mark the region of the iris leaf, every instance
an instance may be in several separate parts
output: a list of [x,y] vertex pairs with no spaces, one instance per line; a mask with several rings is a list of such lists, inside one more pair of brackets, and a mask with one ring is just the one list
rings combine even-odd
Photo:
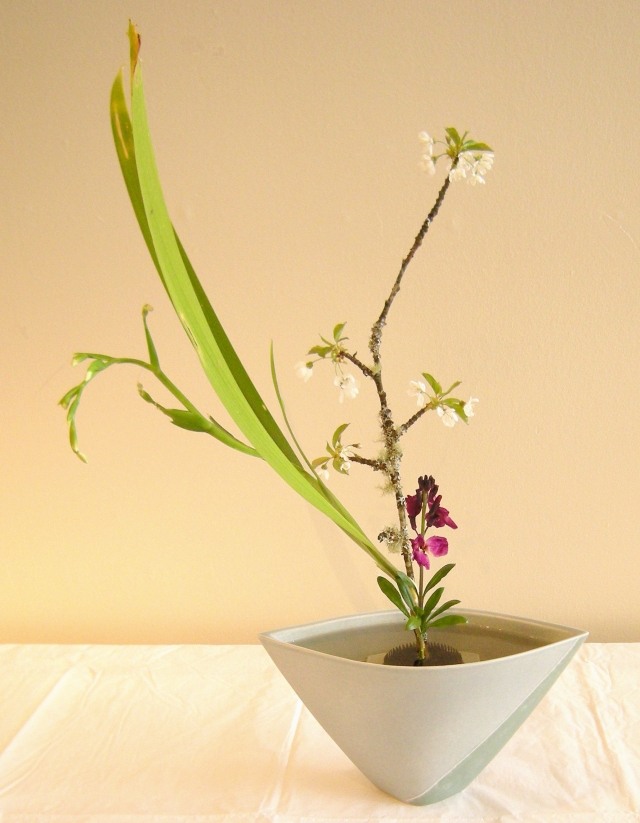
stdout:
[[160,277],[175,310],[199,358],[204,372],[223,405],[240,430],[264,460],[299,494],[331,519],[371,556],[385,574],[395,577],[396,569],[378,550],[351,516],[315,475],[307,471],[275,421],[244,368],[203,289],[170,220],[159,179],[149,132],[140,65],[138,59],[139,37],[130,24],[131,62],[131,116],[127,110],[121,73],[112,86],[111,109],[112,128],[118,156],[129,195],[144,238]]

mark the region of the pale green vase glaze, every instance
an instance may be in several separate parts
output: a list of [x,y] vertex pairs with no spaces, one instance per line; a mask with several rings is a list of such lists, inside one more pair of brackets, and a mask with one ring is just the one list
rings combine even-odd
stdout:
[[465,664],[423,667],[388,666],[368,660],[408,640],[401,614],[392,611],[347,617],[263,633],[259,638],[270,656],[310,712],[356,766],[374,785],[403,802],[424,805],[440,801],[464,789],[499,751],[544,696],[586,638],[587,632],[567,627],[492,613],[459,609],[469,623],[430,631],[430,640],[452,646],[462,653]]

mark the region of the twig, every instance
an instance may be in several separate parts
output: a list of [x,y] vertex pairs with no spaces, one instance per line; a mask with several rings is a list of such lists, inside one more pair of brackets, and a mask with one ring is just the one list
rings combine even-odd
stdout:
[[[407,575],[413,580],[414,575],[409,536],[408,521],[400,473],[402,455],[398,445],[399,439],[409,426],[423,414],[426,408],[415,415],[399,429],[395,426],[391,410],[388,405],[386,392],[383,385],[380,353],[382,334],[392,304],[399,291],[405,272],[423,241],[442,204],[450,184],[450,178],[448,174],[433,206],[423,223],[409,251],[403,260],[399,271],[388,297],[378,318],[372,327],[369,346],[374,365],[373,370],[368,370],[375,383],[380,403],[380,412],[379,416],[385,447],[385,472],[394,491],[402,541],[402,554]],[[457,163],[457,157],[452,164],[452,170]]]
[[342,350],[340,356],[348,360],[360,370],[366,377],[373,378],[374,372],[367,366],[358,359],[356,355],[350,354],[347,350]]
[[369,466],[375,471],[381,471],[386,473],[387,467],[383,460],[376,459],[372,459],[366,458],[356,454],[352,454],[349,458],[349,461]]
[[426,412],[434,407],[432,403],[428,403],[428,404],[421,408],[404,423],[397,428],[397,432],[399,437],[403,436],[409,428],[423,416]]
[[[429,228],[438,213],[450,184],[450,178],[448,174],[431,210],[422,225],[409,252],[403,260],[398,274],[380,315],[372,329],[369,346],[375,365],[380,363],[380,350],[382,331],[392,304],[399,291],[404,274],[415,254],[420,247]],[[452,170],[457,163],[457,158],[452,165]]]

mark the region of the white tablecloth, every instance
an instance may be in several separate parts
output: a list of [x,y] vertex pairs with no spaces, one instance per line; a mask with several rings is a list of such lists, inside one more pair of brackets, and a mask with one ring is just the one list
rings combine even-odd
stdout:
[[0,645],[0,823],[110,823],[188,822],[192,823],[370,821],[442,820],[454,823],[626,823],[640,820],[640,644],[586,644],[527,722],[467,791],[433,806],[411,807],[392,799],[369,784],[305,710],[260,646],[197,646]]

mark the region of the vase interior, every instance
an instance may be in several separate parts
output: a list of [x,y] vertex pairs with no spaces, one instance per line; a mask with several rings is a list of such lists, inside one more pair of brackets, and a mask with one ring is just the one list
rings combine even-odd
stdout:
[[[449,646],[460,652],[465,663],[486,661],[530,651],[575,636],[576,629],[514,617],[470,610],[461,610],[469,622],[452,626],[430,629],[428,636],[429,642]],[[316,652],[360,662],[375,662],[391,649],[412,641],[412,634],[405,630],[402,616],[393,612],[383,614],[377,613],[354,620],[347,617],[295,629],[281,631],[277,633],[279,639]]]

